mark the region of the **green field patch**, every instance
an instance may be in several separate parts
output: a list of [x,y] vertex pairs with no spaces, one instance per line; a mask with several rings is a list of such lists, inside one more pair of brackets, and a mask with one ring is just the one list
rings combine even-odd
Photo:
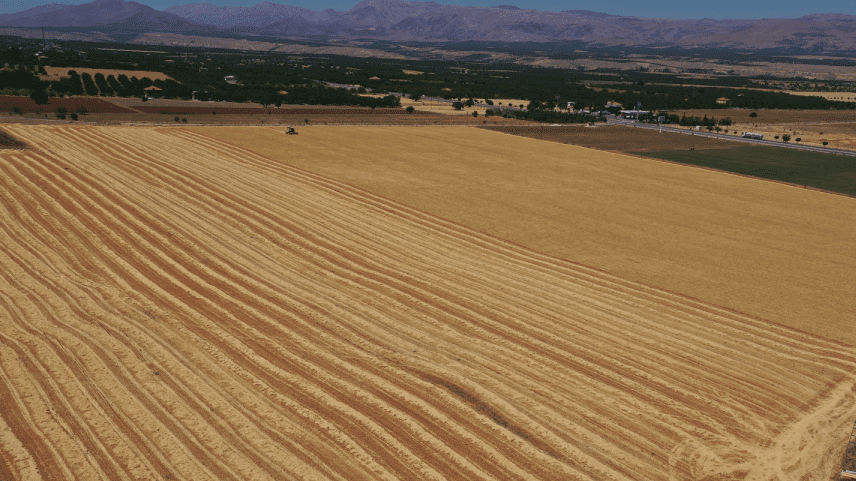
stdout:
[[729,149],[701,150],[668,150],[649,152],[631,152],[637,155],[689,165],[701,166],[738,174],[790,183],[796,185],[820,189],[856,197],[856,157],[796,150],[792,149],[760,146],[743,146]]

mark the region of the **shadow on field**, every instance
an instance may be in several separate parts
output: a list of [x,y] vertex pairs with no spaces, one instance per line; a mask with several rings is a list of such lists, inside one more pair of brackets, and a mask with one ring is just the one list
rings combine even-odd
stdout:
[[510,422],[492,407],[484,402],[468,393],[460,387],[450,382],[441,379],[434,376],[427,375],[423,378],[432,384],[444,387],[452,393],[460,398],[473,408],[479,413],[487,416],[492,419],[495,423],[507,429],[519,437],[529,442],[542,451],[554,458],[558,458],[558,454],[551,450],[547,444],[535,438],[520,427]]
[[17,139],[6,132],[0,128],[0,149],[27,149],[29,146],[25,143]]

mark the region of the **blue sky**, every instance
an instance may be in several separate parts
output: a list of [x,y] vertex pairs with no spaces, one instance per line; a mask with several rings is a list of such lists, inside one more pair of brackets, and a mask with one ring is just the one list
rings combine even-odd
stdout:
[[[670,18],[749,18],[794,17],[815,13],[841,13],[856,14],[856,5],[852,1],[830,0],[819,0],[811,2],[764,0],[749,1],[735,0],[702,1],[698,0],[656,0],[647,2],[638,0],[537,0],[524,2],[511,0],[462,0],[454,1],[434,0],[438,3],[474,6],[494,6],[500,4],[511,4],[519,7],[551,11],[578,9],[621,15],[633,15],[643,17]],[[272,2],[299,6],[318,11],[330,8],[340,11],[350,10],[359,0],[282,0]],[[81,4],[92,0],[3,0],[0,4],[0,13],[16,12],[48,3]],[[135,0],[161,10],[172,5],[188,3],[202,3],[206,0]],[[263,0],[207,0],[215,5],[239,5],[250,6]]]

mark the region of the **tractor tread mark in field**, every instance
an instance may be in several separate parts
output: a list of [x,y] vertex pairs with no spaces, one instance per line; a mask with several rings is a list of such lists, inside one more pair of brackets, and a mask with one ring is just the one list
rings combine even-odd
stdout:
[[371,479],[463,479],[688,480],[753,470],[799,476],[833,471],[839,461],[825,443],[855,412],[856,358],[839,344],[523,248],[380,197],[184,129],[13,126],[9,131],[38,150],[0,153],[0,455],[19,479]]

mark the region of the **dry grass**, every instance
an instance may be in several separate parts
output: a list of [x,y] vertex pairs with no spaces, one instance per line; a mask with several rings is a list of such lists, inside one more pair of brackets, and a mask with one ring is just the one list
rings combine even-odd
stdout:
[[460,110],[455,110],[450,102],[440,102],[424,100],[414,101],[408,98],[401,98],[401,104],[404,109],[409,106],[413,106],[418,112],[423,112],[447,115],[467,115],[472,116],[473,111],[478,112],[480,118],[484,116],[486,109],[482,107],[464,107]]
[[198,131],[289,164],[341,180],[448,219],[537,250],[803,330],[856,345],[856,332],[851,327],[856,301],[849,293],[856,280],[856,260],[850,251],[854,241],[856,200],[728,174],[484,131],[455,128],[397,129],[327,128],[303,129],[298,142],[272,129],[215,129]]
[[757,118],[748,117],[753,110],[743,109],[724,109],[722,110],[691,110],[678,112],[679,115],[696,116],[712,116],[718,119],[730,117],[735,126],[724,128],[756,132],[765,134],[765,139],[773,140],[774,135],[790,134],[793,142],[795,138],[800,137],[803,143],[820,146],[825,140],[831,148],[856,149],[856,111],[847,110],[837,111],[824,110],[820,111],[792,110],[756,110]]
[[838,101],[852,102],[856,101],[856,93],[850,92],[817,92],[795,91],[784,91],[784,93],[801,96],[813,96],[825,98],[829,100]]
[[[751,127],[769,124],[799,124],[823,122],[856,122],[856,110],[785,110],[763,109],[758,110],[744,109],[713,109],[711,110],[696,110],[676,111],[677,115],[696,116],[701,117],[705,115],[718,119],[731,118],[734,124],[745,130]],[[752,112],[759,114],[754,118],[749,117]]]
[[100,69],[70,67],[45,67],[46,75],[41,79],[50,81],[59,79],[62,77],[67,77],[68,70],[74,70],[79,74],[88,73],[94,77],[96,73],[101,73],[106,77],[113,75],[117,78],[122,74],[127,75],[129,78],[134,77],[141,79],[147,77],[153,80],[167,80],[172,78],[161,72],[144,71],[124,70]]
[[[776,479],[827,480],[837,466],[856,408],[856,357],[840,345],[526,249],[201,134],[195,129],[12,126],[10,130],[37,150],[0,153],[0,456],[4,475],[16,479],[169,479],[644,480]],[[467,129],[355,129],[318,127],[294,137],[262,129],[209,129],[221,139],[253,134],[259,146],[272,147],[313,168],[347,169],[388,187],[446,191],[434,179],[459,187],[464,177],[474,194],[498,193],[482,198],[457,193],[489,218],[499,201],[509,233],[521,229],[511,211],[547,188],[561,187],[539,221],[560,220],[580,232],[572,251],[626,234],[666,231],[697,240],[693,251],[712,246],[704,275],[729,283],[717,265],[735,263],[734,257],[716,258],[739,244],[757,261],[754,247],[768,239],[799,266],[801,253],[824,266],[826,276],[849,283],[827,267],[832,260],[852,274],[852,260],[838,258],[840,233],[817,215],[841,216],[841,199],[791,191],[782,199],[781,187],[581,149]],[[655,265],[685,278],[677,266],[689,254],[677,249],[672,262]],[[823,237],[816,254],[801,252],[801,241]],[[771,277],[785,269],[779,261],[771,273],[763,263],[753,267]],[[412,168],[434,172],[416,186]],[[802,205],[817,209],[809,230]],[[771,294],[762,280],[754,297]],[[639,236],[637,244],[662,241]]]
[[856,149],[856,122],[836,123],[820,123],[790,124],[762,124],[752,130],[765,134],[765,139],[774,139],[775,135],[781,136],[785,134],[791,135],[791,143],[795,142],[795,138],[801,138],[803,144],[822,146],[822,142],[828,142],[828,147],[852,150]]

